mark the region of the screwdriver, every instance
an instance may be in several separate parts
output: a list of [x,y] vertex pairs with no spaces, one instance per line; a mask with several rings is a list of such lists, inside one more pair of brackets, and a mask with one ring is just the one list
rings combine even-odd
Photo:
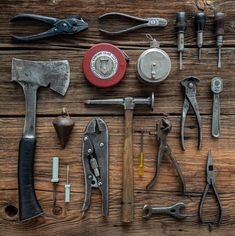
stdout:
[[179,54],[180,70],[182,70],[183,59],[184,45],[184,36],[186,25],[186,13],[184,12],[178,12],[177,15],[176,19],[176,23],[177,35],[178,35],[177,40],[177,45]]
[[55,210],[56,206],[56,187],[59,181],[59,175],[58,177],[59,171],[59,157],[53,157],[52,162],[52,177],[51,181],[53,184],[53,207]]
[[141,150],[139,158],[139,164],[138,173],[140,177],[142,177],[144,173],[144,159],[143,146],[144,130],[142,127],[141,132]]
[[195,18],[196,21],[195,22],[196,25],[195,26],[197,34],[197,39],[198,55],[198,59],[200,63],[201,57],[201,49],[203,45],[203,33],[205,26],[206,20],[206,16],[204,12],[201,12],[197,13],[197,14]]
[[67,165],[67,174],[65,188],[65,203],[69,203],[70,201],[70,193],[71,185],[69,183],[69,165]]
[[217,64],[218,68],[221,68],[221,48],[223,44],[224,27],[224,13],[220,12],[218,12],[217,14],[216,12],[215,18],[215,22],[216,38],[216,44],[218,52],[218,60]]

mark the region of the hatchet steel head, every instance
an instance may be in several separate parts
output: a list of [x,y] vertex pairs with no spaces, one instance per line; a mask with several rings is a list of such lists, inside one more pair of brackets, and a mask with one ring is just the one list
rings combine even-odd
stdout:
[[23,87],[30,85],[36,87],[50,87],[54,91],[64,96],[68,88],[70,80],[70,71],[69,62],[66,60],[34,61],[17,59],[13,58],[12,61],[12,81],[16,81]]

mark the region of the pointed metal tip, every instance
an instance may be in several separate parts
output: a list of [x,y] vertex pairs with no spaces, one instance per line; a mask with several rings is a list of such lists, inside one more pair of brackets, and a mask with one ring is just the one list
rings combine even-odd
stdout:
[[198,51],[198,58],[200,64],[201,62],[201,48],[199,48]]

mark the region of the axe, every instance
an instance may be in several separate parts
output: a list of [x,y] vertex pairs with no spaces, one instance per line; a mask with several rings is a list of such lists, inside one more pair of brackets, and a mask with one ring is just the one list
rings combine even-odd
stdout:
[[19,148],[18,171],[18,180],[19,202],[19,213],[20,221],[25,221],[43,214],[41,207],[39,204],[35,194],[33,173],[35,149],[36,143],[35,127],[36,123],[36,111],[37,91],[39,87],[49,87],[56,92],[64,96],[68,88],[70,80],[70,68],[67,60],[55,61],[32,61],[16,59],[12,59],[12,81],[15,81],[21,85],[23,89],[25,97],[25,109],[26,109],[23,135],[20,141]]

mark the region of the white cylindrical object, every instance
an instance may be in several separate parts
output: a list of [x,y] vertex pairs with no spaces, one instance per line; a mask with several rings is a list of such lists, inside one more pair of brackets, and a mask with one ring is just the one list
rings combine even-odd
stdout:
[[70,184],[66,184],[65,187],[65,203],[69,203],[70,201],[70,191],[71,185]]
[[58,183],[59,181],[59,157],[53,157],[52,162],[52,177],[51,182],[54,183]]

